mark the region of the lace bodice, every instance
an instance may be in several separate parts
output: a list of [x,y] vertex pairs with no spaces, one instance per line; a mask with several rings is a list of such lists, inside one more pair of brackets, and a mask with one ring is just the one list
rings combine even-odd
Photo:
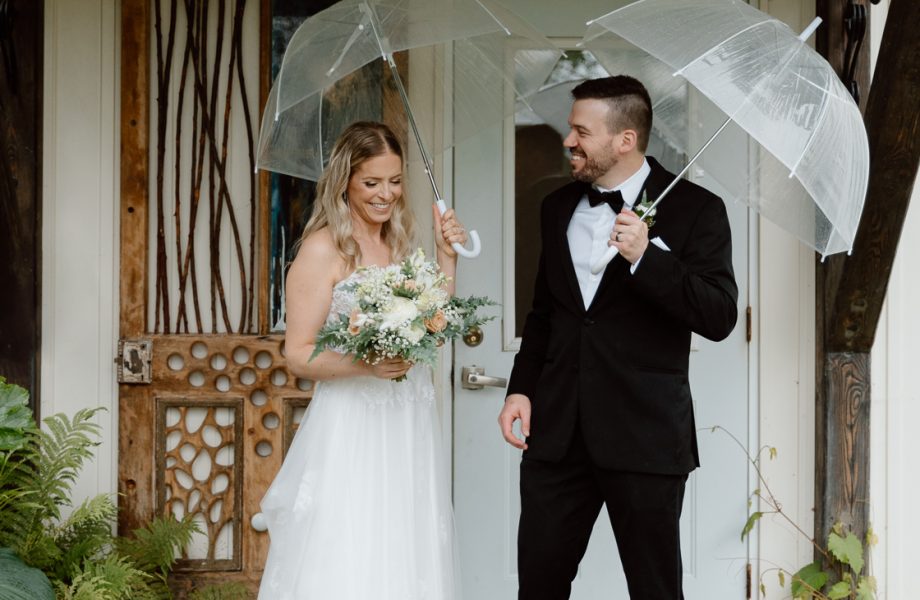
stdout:
[[342,314],[350,314],[353,309],[357,306],[357,299],[353,290],[349,289],[348,284],[353,283],[359,279],[360,275],[358,271],[354,271],[349,276],[334,285],[332,295],[332,300],[329,312],[326,319],[327,324],[337,320],[338,316]]

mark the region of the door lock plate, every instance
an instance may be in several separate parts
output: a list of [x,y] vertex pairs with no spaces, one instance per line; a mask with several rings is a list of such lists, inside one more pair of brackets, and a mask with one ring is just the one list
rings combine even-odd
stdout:
[[149,384],[152,380],[152,339],[120,339],[118,345],[118,355],[116,359],[117,383],[136,384]]

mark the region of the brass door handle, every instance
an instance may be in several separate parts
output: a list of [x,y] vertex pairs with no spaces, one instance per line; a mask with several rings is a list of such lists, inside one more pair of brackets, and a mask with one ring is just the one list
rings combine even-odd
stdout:
[[479,390],[486,386],[504,388],[508,385],[505,378],[486,376],[484,367],[479,367],[473,365],[463,367],[461,374],[461,385],[463,389],[474,390]]

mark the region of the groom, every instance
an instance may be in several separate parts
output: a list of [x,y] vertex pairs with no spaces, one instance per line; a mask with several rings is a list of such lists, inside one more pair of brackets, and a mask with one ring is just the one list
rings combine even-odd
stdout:
[[[675,177],[645,154],[652,122],[650,97],[642,84],[628,75],[586,81],[575,88],[565,147],[570,150],[573,181],[552,193],[543,202],[541,220],[542,249],[531,311],[527,319],[499,421],[505,440],[524,451],[520,472],[521,510],[518,540],[519,600],[566,600],[602,504],[606,504],[632,600],[678,600],[683,597],[679,523],[687,474],[699,465],[688,370],[691,331],[718,342],[730,335],[737,318],[737,287],[733,276],[730,229],[723,201],[704,189],[682,179],[661,203],[647,226],[632,209],[644,199],[654,200]],[[620,253],[598,276],[591,273],[590,265],[611,245]],[[515,421],[520,419],[525,440],[518,439],[511,430]]]

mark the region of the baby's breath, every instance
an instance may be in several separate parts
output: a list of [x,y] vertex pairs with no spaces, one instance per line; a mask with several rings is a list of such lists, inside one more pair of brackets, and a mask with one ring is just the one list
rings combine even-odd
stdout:
[[470,328],[481,325],[495,317],[481,315],[477,310],[495,303],[484,297],[461,298],[449,295],[445,289],[449,280],[440,270],[435,262],[427,260],[421,248],[397,265],[361,267],[354,281],[346,285],[346,290],[352,292],[357,301],[354,311],[329,320],[317,334],[315,350],[310,360],[326,349],[353,355],[354,360],[364,360],[374,365],[385,359],[401,358],[413,363],[435,364],[438,348],[446,342],[461,336]]

